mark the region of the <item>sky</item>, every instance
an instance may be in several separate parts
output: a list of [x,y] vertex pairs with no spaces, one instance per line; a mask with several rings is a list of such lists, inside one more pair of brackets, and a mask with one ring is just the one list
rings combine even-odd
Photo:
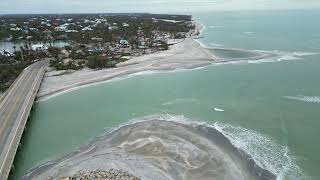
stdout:
[[259,10],[282,9],[301,9],[320,8],[320,0],[0,0],[0,14],[28,14],[51,13],[108,13],[131,12],[169,13],[189,13],[202,11],[241,10]]

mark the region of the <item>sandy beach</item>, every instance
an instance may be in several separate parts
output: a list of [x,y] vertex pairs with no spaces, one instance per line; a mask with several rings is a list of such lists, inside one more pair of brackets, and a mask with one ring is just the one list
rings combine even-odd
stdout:
[[[206,66],[212,64],[215,58],[208,50],[204,48],[192,38],[186,38],[178,43],[170,46],[169,50],[157,52],[155,53],[132,58],[125,62],[118,64],[116,68],[111,69],[93,70],[87,68],[77,71],[69,73],[55,71],[47,72],[43,81],[37,97],[40,100],[46,97],[82,86],[112,79],[117,77],[121,77],[136,73],[147,71],[170,71],[178,69],[189,69]],[[194,37],[201,27],[197,26],[197,29],[190,36]]]
[[172,180],[190,180],[199,179],[203,180],[220,179],[231,179],[244,180],[248,179],[257,180],[272,180],[277,178],[270,172],[261,168],[250,158],[244,155],[230,143],[230,142],[221,132],[209,125],[201,123],[192,123],[175,117],[164,115],[154,115],[136,119],[136,121],[121,126],[93,140],[88,144],[75,151],[55,160],[52,160],[31,169],[22,179],[58,179],[61,177],[70,177],[80,171],[89,172],[98,170],[121,169],[141,179]]

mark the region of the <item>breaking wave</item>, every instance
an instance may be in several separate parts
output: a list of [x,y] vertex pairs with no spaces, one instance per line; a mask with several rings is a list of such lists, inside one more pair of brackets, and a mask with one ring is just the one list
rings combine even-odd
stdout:
[[212,107],[214,111],[219,112],[224,112],[225,110],[220,108],[214,107]]
[[193,103],[197,101],[197,99],[193,98],[179,98],[172,101],[168,101],[161,104],[164,106],[171,105],[179,103]]
[[310,103],[320,103],[320,96],[305,96],[299,95],[301,96],[285,96],[285,98],[295,100],[297,100]]
[[193,121],[182,116],[168,115],[155,115],[132,120],[127,123],[107,132],[106,134],[93,140],[87,145],[82,147],[78,150],[63,157],[38,166],[32,169],[22,178],[27,179],[45,179],[49,177],[57,178],[62,176],[71,175],[80,170],[87,171],[98,169],[124,169],[143,179],[171,180],[212,179],[285,179],[301,179],[302,173],[291,156],[287,147],[276,144],[272,139],[253,131],[240,127],[222,123],[209,124],[204,122]]
[[261,167],[268,170],[274,174],[276,174],[278,180],[287,179],[289,180],[302,179],[302,171],[296,163],[294,159],[290,155],[289,149],[285,146],[280,145],[276,143],[270,138],[266,136],[262,135],[257,132],[240,127],[230,125],[221,123],[215,123],[214,126],[216,129],[229,139],[234,146],[242,150],[251,156],[254,161]]
[[244,32],[243,33],[247,35],[251,35],[255,34],[255,32],[248,31]]

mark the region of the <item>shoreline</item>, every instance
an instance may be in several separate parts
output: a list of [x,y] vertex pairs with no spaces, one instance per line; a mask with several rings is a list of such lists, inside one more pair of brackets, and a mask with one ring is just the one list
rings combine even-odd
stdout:
[[[22,179],[46,179],[47,177],[60,178],[58,177],[72,176],[80,171],[93,171],[99,169],[122,169],[142,179],[151,179],[155,178],[160,180],[171,179],[195,179],[195,177],[201,177],[201,179],[212,179],[212,176],[221,177],[228,177],[228,179],[255,179],[259,180],[270,179],[276,179],[277,175],[270,171],[261,167],[254,161],[250,155],[234,146],[218,127],[217,125],[212,125],[202,122],[192,122],[187,119],[182,119],[177,116],[152,115],[131,120],[127,123],[118,126],[93,139],[88,143],[65,155],[40,164],[32,168],[24,175]],[[172,139],[179,142],[172,146]],[[193,136],[195,139],[190,140],[188,136]],[[164,150],[158,152],[159,148]],[[134,133],[143,131],[143,133]],[[162,157],[166,157],[165,161]],[[151,138],[146,139],[146,136]]]
[[134,57],[125,62],[119,63],[116,68],[111,69],[91,70],[86,68],[65,75],[65,71],[60,73],[64,75],[57,75],[58,71],[46,72],[45,76],[37,96],[38,101],[41,101],[64,92],[69,92],[88,85],[93,85],[100,82],[108,81],[113,79],[143,72],[153,71],[158,72],[165,72],[177,70],[184,70],[193,69],[210,65],[217,59],[215,56],[194,39],[196,34],[200,32],[203,27],[196,24],[196,29],[190,33],[190,37],[177,44],[170,46],[169,50],[154,53],[137,57]]

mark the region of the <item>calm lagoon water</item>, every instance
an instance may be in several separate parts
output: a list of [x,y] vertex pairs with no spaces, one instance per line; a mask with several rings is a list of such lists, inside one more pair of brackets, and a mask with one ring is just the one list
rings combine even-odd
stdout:
[[18,179],[29,169],[42,162],[62,155],[73,150],[109,129],[134,118],[161,113],[166,113],[176,115],[182,115],[190,119],[202,121],[209,123],[219,122],[232,126],[226,130],[237,143],[246,150],[250,151],[268,168],[278,172],[279,179],[319,179],[320,145],[317,140],[320,136],[320,85],[318,81],[320,74],[320,39],[319,31],[320,25],[317,21],[320,16],[320,11],[281,11],[255,12],[228,12],[196,14],[197,19],[206,26],[202,41],[206,46],[230,48],[237,48],[278,52],[283,56],[263,61],[213,65],[202,69],[195,70],[132,76],[126,79],[113,81],[79,89],[36,104],[34,108],[22,141],[22,145],[16,157],[14,170],[11,179]]

